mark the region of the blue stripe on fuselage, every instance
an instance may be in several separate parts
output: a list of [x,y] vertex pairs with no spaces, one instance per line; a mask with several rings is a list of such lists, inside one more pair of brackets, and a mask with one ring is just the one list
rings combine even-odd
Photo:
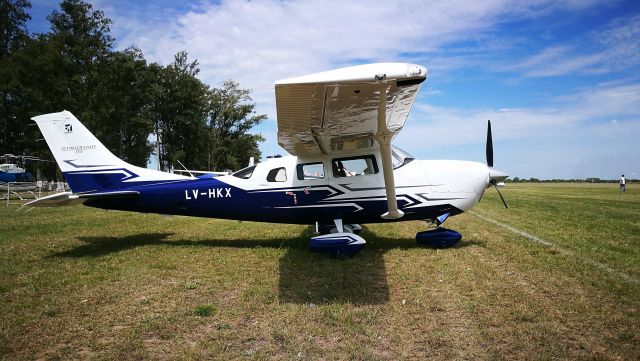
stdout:
[[114,169],[90,170],[86,170],[67,172],[63,172],[65,179],[74,193],[78,193],[94,191],[100,191],[121,189],[127,185],[123,182],[126,180],[137,178],[138,175],[125,168],[112,168]]
[[[118,189],[136,191],[141,194],[136,198],[91,199],[86,201],[85,205],[101,208],[154,213],[266,222],[283,223],[311,224],[317,221],[323,223],[331,223],[333,219],[340,218],[349,223],[371,223],[384,222],[380,215],[387,211],[387,203],[385,199],[360,199],[352,198],[342,203],[326,203],[320,202],[335,194],[335,190],[328,186],[308,187],[297,189],[263,189],[247,191],[214,178],[154,184],[135,182],[125,183],[129,186]],[[434,218],[446,211],[459,214],[448,205],[441,206],[425,207],[405,210],[406,214],[403,220],[408,220]],[[401,209],[412,203],[399,199],[398,204]]]
[[[330,223],[336,218],[340,218],[349,223],[371,223],[384,222],[380,215],[387,211],[387,203],[384,196],[339,198],[345,192],[328,184],[315,186],[272,188],[259,188],[246,191],[228,184],[217,178],[205,178],[181,180],[147,181],[136,181],[138,175],[125,168],[108,169],[65,172],[65,176],[74,193],[84,193],[118,191],[137,191],[140,195],[135,198],[110,198],[90,199],[85,201],[85,205],[101,208],[152,213],[173,214],[191,216],[282,223],[310,224],[315,222]],[[450,205],[442,205],[426,207],[414,207],[418,201],[406,194],[398,194],[398,207],[404,211],[405,215],[402,220],[425,219],[432,219],[446,212],[456,214],[461,212]]]
[[[218,218],[288,223],[314,223],[309,219],[316,219],[320,218],[333,219],[337,207],[313,209],[297,208],[316,204],[336,192],[327,188],[314,190],[309,188],[305,193],[305,188],[276,190],[264,189],[265,192],[246,191],[223,182],[215,178],[211,179],[199,179],[184,182],[129,188],[140,192],[138,203],[141,211]],[[352,211],[350,208],[342,211]]]

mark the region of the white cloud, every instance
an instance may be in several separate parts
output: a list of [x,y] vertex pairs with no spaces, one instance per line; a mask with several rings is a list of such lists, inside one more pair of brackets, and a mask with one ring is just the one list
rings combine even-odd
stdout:
[[640,83],[611,85],[605,84],[567,96],[557,98],[552,106],[535,109],[476,109],[464,110],[416,104],[404,129],[397,138],[397,143],[419,158],[432,158],[436,155],[444,154],[464,159],[483,161],[487,118],[491,120],[497,166],[517,176],[551,178],[555,177],[580,178],[591,176],[609,178],[619,170],[640,168],[637,156],[640,152],[640,108]]
[[[185,49],[201,62],[201,77],[213,86],[230,77],[239,82],[242,86],[254,89],[256,98],[260,103],[273,98],[272,84],[275,80],[328,69],[355,62],[388,61],[411,59],[414,54],[432,54],[450,42],[478,38],[498,24],[509,19],[536,16],[558,8],[579,8],[587,6],[582,2],[558,4],[554,1],[542,0],[515,3],[504,0],[471,1],[467,0],[447,1],[433,1],[407,0],[373,3],[361,1],[299,1],[293,2],[274,0],[238,1],[204,1],[192,6],[185,14],[172,9],[167,10],[114,5],[110,2],[98,3],[114,21],[113,29],[121,48],[135,45],[141,48],[149,59],[167,64],[177,51]],[[439,63],[444,67],[452,66],[450,58]],[[433,64],[438,67],[438,57],[432,56]],[[497,45],[494,39],[485,45],[491,47]],[[460,57],[456,61],[462,65],[465,59]],[[467,58],[474,54],[462,54]]]
[[538,53],[518,63],[504,68],[504,70],[521,72],[524,77],[546,77],[573,74],[603,74],[639,66],[640,62],[640,14],[614,20],[607,29],[596,31],[587,36],[577,45],[575,43],[559,45],[555,44],[543,49]]
[[[640,82],[631,84],[601,85],[578,92],[570,96],[557,97],[552,107],[509,109],[505,108],[493,109],[473,109],[463,110],[452,108],[437,107],[426,104],[415,104],[407,124],[414,129],[406,135],[402,134],[402,139],[409,140],[415,137],[415,144],[425,144],[421,136],[425,134],[434,139],[425,146],[434,148],[446,145],[467,144],[485,140],[477,134],[484,134],[486,120],[490,119],[495,127],[494,134],[506,141],[525,139],[564,137],[566,132],[578,132],[585,127],[595,125],[620,126],[626,121],[640,118]],[[597,121],[602,118],[606,118],[605,122]],[[640,132],[640,128],[635,131]]]

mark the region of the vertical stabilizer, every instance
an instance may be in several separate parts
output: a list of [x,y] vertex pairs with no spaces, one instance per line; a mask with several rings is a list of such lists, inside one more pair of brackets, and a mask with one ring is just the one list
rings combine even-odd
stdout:
[[189,177],[156,171],[131,165],[121,160],[109,151],[73,114],[67,111],[42,115],[31,118],[36,122],[46,141],[57,163],[74,193],[122,189],[137,185],[167,181],[188,180]]

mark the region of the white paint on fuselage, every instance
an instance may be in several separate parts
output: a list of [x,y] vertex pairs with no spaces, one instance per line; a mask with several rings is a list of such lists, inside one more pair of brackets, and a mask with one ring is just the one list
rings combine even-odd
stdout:
[[489,169],[486,164],[470,161],[448,160],[425,160],[420,162],[422,168],[427,170],[429,180],[432,185],[432,199],[445,198],[458,198],[450,201],[450,204],[464,211],[471,209],[478,201],[489,184]]
[[[231,175],[219,177],[218,180],[248,191],[268,191],[272,189],[307,187],[332,186],[345,192],[328,198],[329,202],[343,202],[355,198],[386,199],[382,169],[379,151],[360,153],[360,155],[374,154],[378,163],[378,173],[346,177],[335,177],[332,173],[332,160],[342,155],[303,157],[287,156],[280,158],[274,158],[257,164],[252,176],[248,179],[242,179]],[[396,190],[399,200],[408,195],[420,203],[412,202],[405,206],[410,209],[445,204],[450,204],[463,211],[471,209],[478,201],[489,184],[489,168],[483,163],[467,161],[447,160],[414,160],[394,170]],[[303,180],[297,179],[297,165],[320,162],[324,165],[324,179]],[[282,182],[270,182],[266,180],[270,171],[282,167],[286,172],[286,180]],[[350,157],[359,155],[350,152]]]

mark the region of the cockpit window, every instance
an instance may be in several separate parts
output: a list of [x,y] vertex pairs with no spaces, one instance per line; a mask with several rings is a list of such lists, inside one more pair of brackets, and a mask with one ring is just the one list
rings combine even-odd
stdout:
[[240,170],[232,174],[233,176],[244,179],[249,179],[252,175],[257,165],[255,165]]
[[298,180],[316,180],[323,179],[325,175],[324,174],[324,167],[323,163],[319,162],[314,162],[316,163],[297,164],[297,176]]
[[396,169],[401,167],[405,165],[414,160],[415,160],[415,157],[414,157],[400,148],[396,147],[397,146],[392,146],[392,156],[393,168]]
[[378,168],[376,160],[373,155],[365,155],[367,156],[362,156],[342,158],[332,159],[332,169],[334,178],[356,176],[373,174],[378,173]]

